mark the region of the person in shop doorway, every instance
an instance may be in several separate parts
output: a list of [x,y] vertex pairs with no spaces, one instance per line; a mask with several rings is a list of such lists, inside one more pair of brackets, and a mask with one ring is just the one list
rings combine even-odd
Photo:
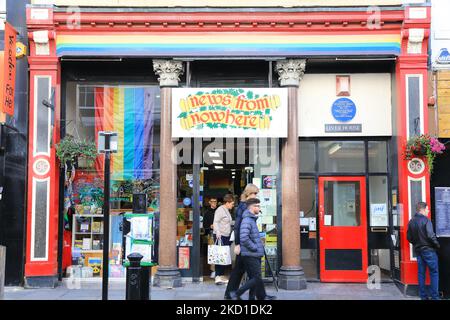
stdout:
[[[223,205],[217,208],[214,215],[213,226],[214,242],[220,241],[222,245],[226,246],[230,246],[231,244],[230,238],[231,234],[232,219],[230,211],[234,206],[234,197],[230,194],[226,194],[223,199]],[[227,284],[228,280],[224,276],[227,266],[221,265],[215,265],[215,283],[219,285],[222,284]]]
[[[208,203],[209,205],[204,209],[203,214],[203,225],[205,232],[206,237],[207,235],[208,241],[208,243],[213,242],[212,237],[213,237],[212,233],[213,229],[214,217],[218,202],[217,198],[213,197],[211,197]],[[210,265],[211,270],[211,274],[210,276],[213,280],[215,277],[215,267],[214,265]],[[210,238],[211,240],[210,242],[209,240]]]
[[248,290],[253,288],[257,299],[260,300],[273,300],[277,298],[275,296],[267,295],[262,278],[261,269],[261,259],[264,255],[264,247],[259,232],[256,221],[260,212],[260,200],[256,198],[247,199],[247,210],[243,213],[242,220],[240,227],[240,254],[244,264],[247,273],[249,277],[248,281],[236,291],[230,291],[229,295],[232,300],[241,300],[240,296]]
[[440,300],[438,291],[439,279],[439,272],[438,257],[436,251],[440,246],[433,229],[432,223],[427,216],[429,212],[428,205],[424,202],[419,202],[416,207],[416,213],[413,218],[409,221],[407,231],[407,240],[413,245],[417,257],[418,269],[419,297],[423,300],[428,300],[429,296],[427,292],[425,283],[426,269],[428,267],[430,274],[431,300]]
[[[235,291],[238,289],[245,271],[245,267],[242,258],[240,254],[240,227],[243,213],[247,210],[247,206],[246,201],[250,199],[256,198],[259,192],[259,188],[254,184],[247,184],[241,196],[239,205],[236,210],[236,217],[234,227],[234,233],[235,239],[234,241],[235,247],[234,251],[236,255],[236,259],[234,267],[232,270],[228,284],[226,289],[224,298],[228,300],[232,298],[229,296],[230,291]],[[255,300],[255,296],[253,288],[249,291],[249,300]]]

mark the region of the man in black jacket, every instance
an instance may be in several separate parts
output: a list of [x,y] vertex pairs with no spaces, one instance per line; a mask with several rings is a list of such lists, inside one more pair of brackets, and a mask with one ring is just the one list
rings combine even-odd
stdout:
[[439,300],[438,286],[439,282],[439,276],[438,257],[436,251],[440,246],[433,229],[432,223],[427,217],[429,210],[427,204],[424,202],[419,202],[416,207],[416,215],[408,222],[407,237],[408,241],[413,244],[417,258],[418,266],[418,273],[419,293],[421,300],[427,300],[428,296],[425,284],[425,279],[426,267],[428,266],[430,272],[431,296],[432,300]]

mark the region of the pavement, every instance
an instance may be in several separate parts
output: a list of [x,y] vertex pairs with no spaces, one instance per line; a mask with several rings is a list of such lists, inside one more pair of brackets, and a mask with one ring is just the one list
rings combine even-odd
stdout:
[[[381,283],[381,289],[368,289],[366,284],[348,284],[308,282],[307,289],[298,291],[289,291],[280,289],[277,293],[273,285],[267,284],[266,289],[268,294],[276,295],[279,300],[417,300],[417,297],[408,297],[403,295],[394,283]],[[53,289],[26,289],[22,287],[5,287],[5,300],[101,300],[102,293],[100,280],[93,282],[82,282],[78,288],[74,288],[66,282],[62,282],[59,286]],[[222,285],[218,286],[211,282],[203,282],[197,283],[185,282],[182,287],[170,289],[151,287],[151,300],[223,300],[225,286]],[[109,300],[125,300],[125,281],[116,281],[109,284]],[[242,299],[246,299],[245,295]]]

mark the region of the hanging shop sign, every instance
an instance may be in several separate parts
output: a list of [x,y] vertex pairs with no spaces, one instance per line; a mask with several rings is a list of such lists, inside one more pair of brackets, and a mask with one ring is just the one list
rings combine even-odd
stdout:
[[0,95],[1,101],[1,111],[11,116],[14,116],[14,96],[15,86],[16,64],[16,42],[17,32],[10,23],[5,23],[4,38],[4,43],[3,74],[3,82]]
[[287,89],[283,88],[174,88],[172,98],[172,138],[191,137],[287,137]]

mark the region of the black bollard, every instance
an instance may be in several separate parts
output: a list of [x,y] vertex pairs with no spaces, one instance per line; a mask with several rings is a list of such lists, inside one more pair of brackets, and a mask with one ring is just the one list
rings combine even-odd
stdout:
[[130,264],[127,268],[126,275],[126,300],[142,300],[141,293],[141,267],[140,262],[144,256],[138,253],[133,253],[127,256]]

